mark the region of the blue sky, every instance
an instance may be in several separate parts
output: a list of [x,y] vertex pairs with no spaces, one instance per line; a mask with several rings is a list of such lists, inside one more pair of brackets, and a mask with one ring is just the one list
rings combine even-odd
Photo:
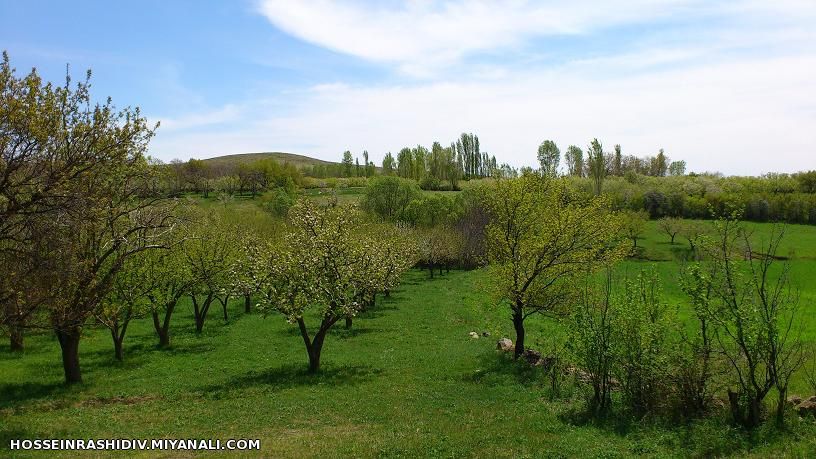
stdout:
[[163,123],[151,145],[151,154],[163,160],[256,151],[288,151],[336,160],[346,148],[359,155],[366,148],[377,162],[385,152],[416,144],[448,143],[465,130],[477,133],[484,149],[514,166],[534,165],[537,144],[553,138],[564,151],[569,144],[584,146],[595,136],[610,150],[618,142],[627,154],[647,155],[663,147],[671,158],[686,159],[691,170],[753,175],[771,171],[793,171],[816,167],[816,6],[812,0],[755,1],[645,0],[591,1],[411,1],[301,0],[76,2],[0,0],[0,48],[7,50],[20,73],[35,67],[48,79],[61,81],[68,62],[75,77],[91,67],[96,97],[111,96],[118,105],[138,105],[149,118]]

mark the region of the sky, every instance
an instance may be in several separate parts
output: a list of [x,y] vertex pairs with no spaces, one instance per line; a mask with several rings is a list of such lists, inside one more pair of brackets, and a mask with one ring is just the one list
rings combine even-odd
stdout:
[[94,97],[111,97],[117,106],[139,106],[150,122],[161,122],[149,154],[165,161],[259,151],[285,151],[338,161],[346,149],[361,157],[365,149],[378,164],[385,153],[438,141],[447,145],[465,131],[479,135],[482,150],[515,167],[536,165],[536,147],[545,139],[554,140],[563,152],[571,143],[584,148],[595,137],[610,151],[619,143],[624,154],[653,155],[662,148],[671,159],[685,159],[689,171],[717,171],[734,176],[816,169],[816,0],[616,0],[598,1],[378,0],[148,0],[140,2],[0,0],[0,44],[21,76],[34,67],[48,80],[63,82],[67,66],[76,79],[91,68]]

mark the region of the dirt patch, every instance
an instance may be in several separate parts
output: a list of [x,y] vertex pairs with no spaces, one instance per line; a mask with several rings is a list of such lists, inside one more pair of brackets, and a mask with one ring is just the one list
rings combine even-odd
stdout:
[[72,406],[77,407],[89,407],[96,408],[108,405],[118,404],[125,405],[133,405],[143,403],[160,399],[161,397],[154,395],[142,395],[140,396],[117,396],[111,397],[95,398],[79,401]]

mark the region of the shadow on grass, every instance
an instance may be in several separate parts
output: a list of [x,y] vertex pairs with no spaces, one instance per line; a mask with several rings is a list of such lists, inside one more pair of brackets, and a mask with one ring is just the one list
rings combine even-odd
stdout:
[[0,339],[3,339],[3,343],[0,346],[0,361],[11,360],[17,360],[23,358],[28,354],[35,354],[44,352],[51,348],[56,342],[56,338],[51,339],[54,334],[46,333],[25,335],[24,348],[23,352],[17,351],[12,351],[8,341],[8,337],[0,335]]
[[373,319],[385,316],[389,312],[399,310],[396,306],[391,304],[395,303],[394,301],[390,301],[387,303],[379,303],[374,307],[366,310],[358,314],[356,318],[363,319]]
[[528,386],[543,384],[546,373],[540,368],[529,365],[522,359],[514,360],[512,352],[494,352],[482,353],[479,357],[479,370],[463,375],[463,381],[468,382],[491,386],[495,386],[506,385],[509,378],[520,384]]
[[305,364],[293,364],[258,372],[253,370],[245,374],[231,378],[224,383],[200,387],[198,390],[207,398],[218,399],[230,396],[235,392],[257,387],[267,388],[271,390],[282,390],[288,388],[303,386],[321,386],[334,387],[344,385],[353,385],[370,380],[380,374],[382,370],[365,365],[345,366],[325,368],[316,373],[309,372]]
[[362,326],[356,321],[351,329],[347,329],[343,326],[338,327],[336,326],[329,331],[329,335],[333,338],[343,340],[380,331],[378,328],[372,328],[364,325]]
[[[342,339],[352,338],[358,336],[382,331],[382,329],[377,327],[371,327],[367,321],[371,317],[355,317],[353,321],[353,325],[351,329],[346,329],[343,320],[339,321],[329,330],[328,335],[333,338]],[[301,334],[298,326],[290,326],[276,332],[283,336],[301,339]],[[310,329],[310,333],[314,333],[314,329]]]
[[2,451],[10,448],[10,444],[12,440],[16,440],[40,438],[54,438],[49,436],[42,436],[30,431],[21,429],[4,427],[0,426],[0,451]]
[[47,384],[39,383],[28,382],[22,383],[0,384],[0,409],[13,408],[19,407],[28,402],[52,398],[63,394],[69,391],[69,388],[62,383],[53,383]]

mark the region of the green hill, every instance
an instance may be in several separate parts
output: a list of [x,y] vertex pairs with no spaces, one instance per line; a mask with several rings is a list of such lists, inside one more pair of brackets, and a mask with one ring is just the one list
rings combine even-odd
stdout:
[[204,161],[215,167],[233,168],[243,163],[249,163],[263,159],[273,159],[279,162],[292,164],[299,168],[307,166],[337,164],[336,162],[326,161],[302,155],[282,152],[261,152],[257,153],[249,153],[228,155],[205,159]]

